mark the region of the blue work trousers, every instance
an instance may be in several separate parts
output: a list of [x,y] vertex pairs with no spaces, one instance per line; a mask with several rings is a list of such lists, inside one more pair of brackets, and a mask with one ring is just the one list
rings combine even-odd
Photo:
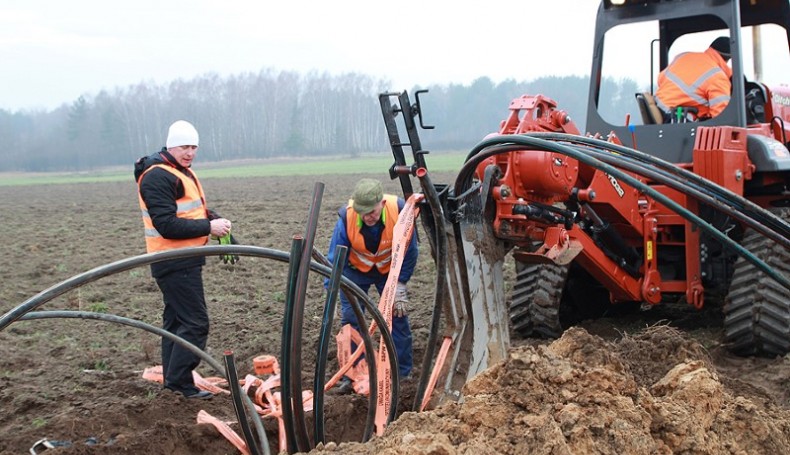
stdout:
[[[393,317],[391,333],[396,350],[399,369],[399,373],[401,378],[407,377],[411,372],[413,365],[413,358],[412,349],[413,341],[408,316],[401,317]],[[387,281],[387,276],[375,277],[371,277],[356,270],[349,267],[344,270],[343,275],[359,286],[361,290],[367,293],[371,285],[375,286],[380,296]],[[341,325],[350,324],[359,332],[359,326],[356,317],[350,303],[342,291],[340,292],[341,312]],[[365,310],[364,305],[361,310]]]

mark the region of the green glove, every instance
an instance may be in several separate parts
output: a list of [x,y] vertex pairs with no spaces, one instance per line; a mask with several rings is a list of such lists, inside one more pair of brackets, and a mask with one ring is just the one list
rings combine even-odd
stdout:
[[[235,254],[221,254],[220,258],[224,264],[234,264],[239,261],[239,256]],[[216,238],[218,239],[220,245],[238,244],[230,232],[224,236]]]

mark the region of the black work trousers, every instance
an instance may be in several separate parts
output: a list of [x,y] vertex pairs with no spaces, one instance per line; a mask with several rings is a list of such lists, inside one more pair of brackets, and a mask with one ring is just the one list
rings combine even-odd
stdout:
[[[205,349],[209,330],[209,318],[204,296],[202,277],[202,265],[174,271],[156,279],[157,284],[162,292],[164,301],[163,322],[163,329],[177,335],[201,349]],[[162,338],[162,361],[165,387],[189,396],[198,391],[194,383],[192,372],[199,364],[200,358],[192,352],[167,338]]]

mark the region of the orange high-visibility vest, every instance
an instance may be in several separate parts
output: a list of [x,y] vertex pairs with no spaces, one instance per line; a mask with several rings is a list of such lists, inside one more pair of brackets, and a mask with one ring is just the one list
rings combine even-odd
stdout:
[[697,118],[707,118],[716,116],[724,110],[729,102],[731,93],[731,80],[732,70],[728,67],[726,62],[714,48],[709,48],[703,52],[689,52],[678,55],[672,63],[659,74],[656,94],[656,101],[659,107],[668,113],[673,114],[673,109],[680,106],[689,107],[694,107],[698,109]]
[[361,233],[362,221],[361,217],[353,208],[353,199],[349,200],[346,217],[347,236],[351,246],[348,256],[349,263],[358,270],[364,273],[368,272],[375,266],[381,274],[387,274],[390,268],[394,228],[398,217],[398,203],[397,196],[384,194],[385,203],[382,212],[382,220],[384,224],[377,252],[373,253],[367,250],[364,238]]
[[190,176],[186,175],[174,167],[163,164],[157,164],[148,168],[138,180],[138,197],[143,219],[147,252],[149,253],[180,248],[204,245],[208,243],[208,235],[189,239],[165,239],[154,227],[146,205],[139,191],[139,187],[145,174],[154,168],[160,168],[176,176],[182,182],[184,189],[184,196],[176,200],[177,209],[176,216],[185,219],[208,219],[203,189],[196,176],[190,169],[186,169]]

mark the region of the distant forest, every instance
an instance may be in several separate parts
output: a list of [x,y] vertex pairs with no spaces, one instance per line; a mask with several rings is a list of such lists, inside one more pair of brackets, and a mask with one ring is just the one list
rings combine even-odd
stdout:
[[[0,111],[0,172],[85,171],[104,167],[131,164],[139,157],[159,150],[164,145],[167,128],[174,120],[185,119],[196,125],[200,135],[200,161],[340,155],[352,157],[372,153],[390,153],[378,100],[378,93],[403,90],[387,86],[384,81],[353,73],[337,76],[264,70],[256,74],[251,73],[227,77],[210,74],[160,85],[145,83],[83,96],[52,111]],[[569,113],[580,130],[584,130],[589,79],[575,76],[561,77],[550,76],[527,82],[506,81],[496,84],[484,76],[470,84],[421,87],[430,91],[421,100],[425,123],[436,127],[421,133],[423,147],[428,150],[469,150],[487,134],[496,132],[500,121],[507,117],[509,101],[524,94],[548,96],[558,102],[559,108]],[[632,95],[638,90],[634,81],[605,81],[610,87],[607,93],[616,93],[605,109],[617,115],[636,110]]]

